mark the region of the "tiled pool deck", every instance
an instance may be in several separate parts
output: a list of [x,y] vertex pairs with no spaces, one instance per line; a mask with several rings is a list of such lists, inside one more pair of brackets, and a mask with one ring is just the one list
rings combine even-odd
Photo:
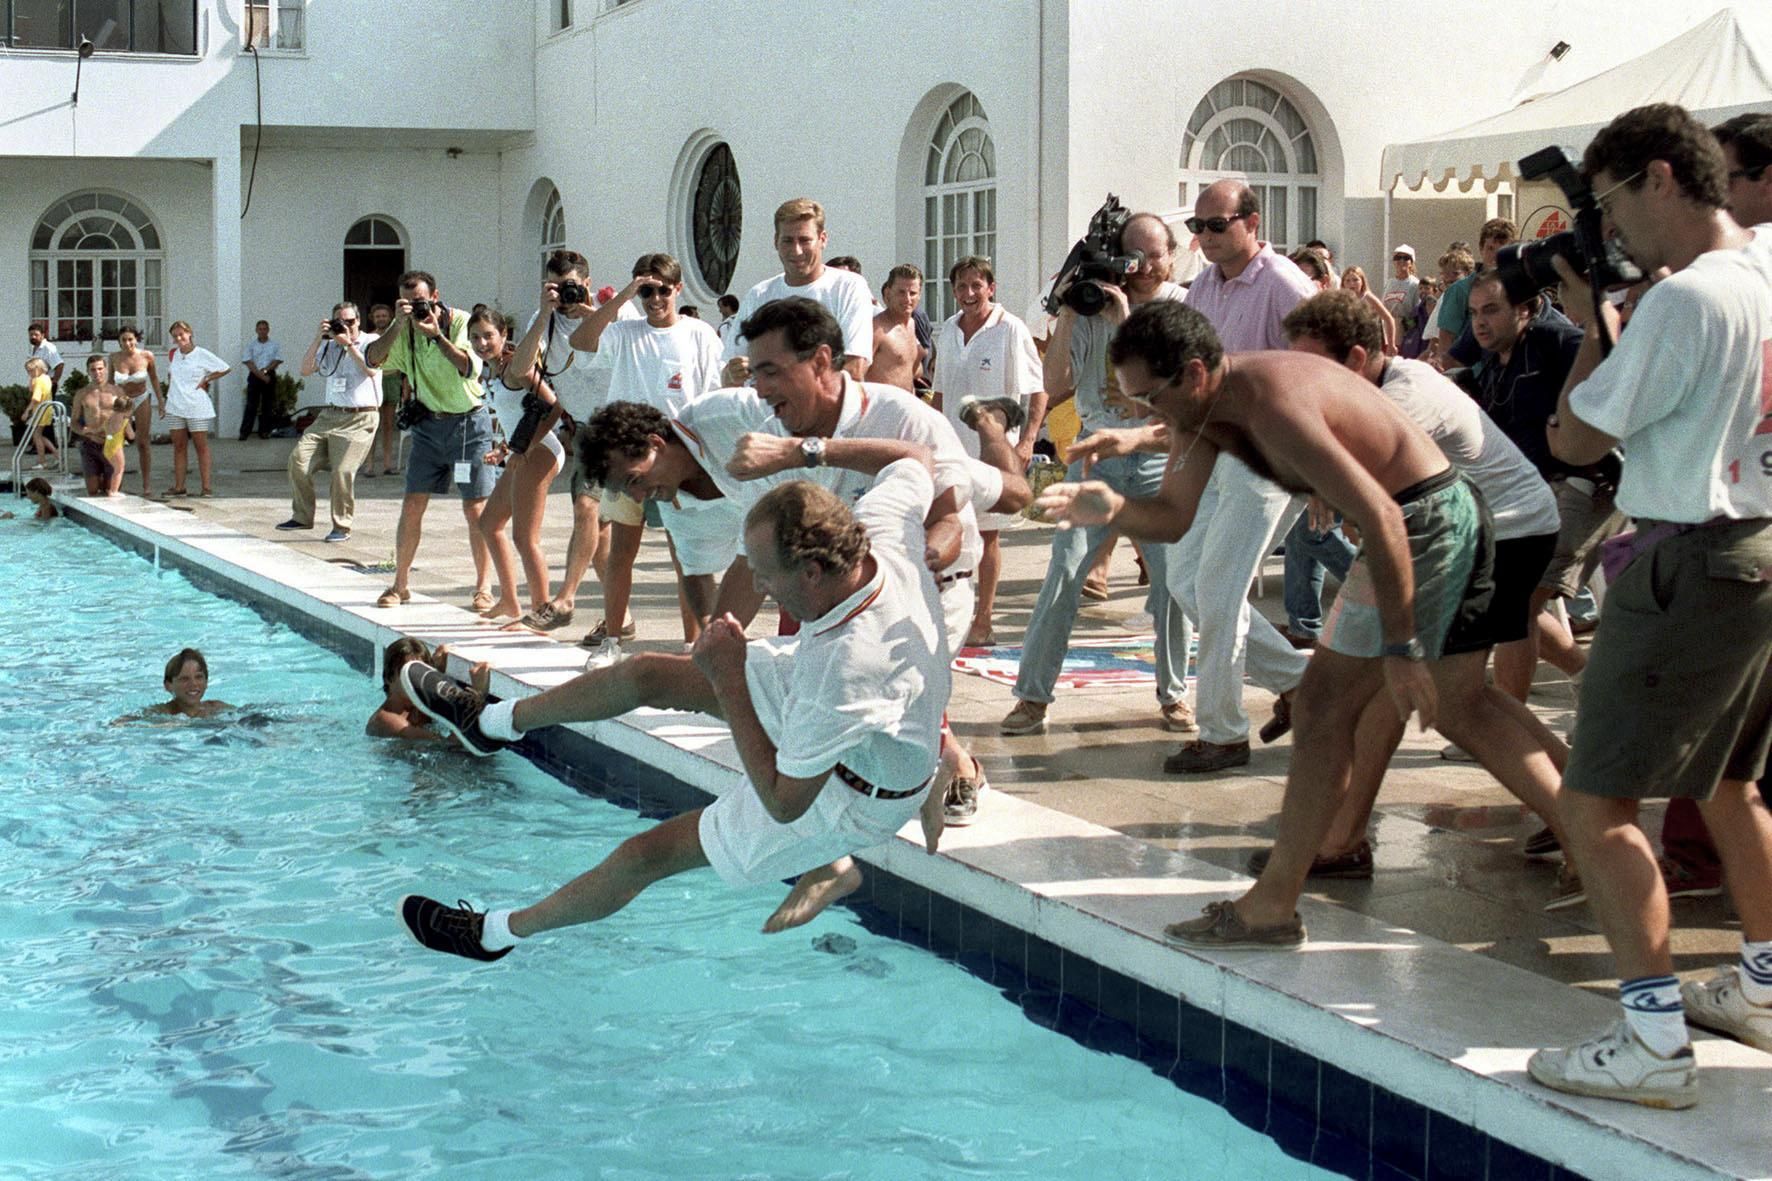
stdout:
[[[1020,1001],[1032,1019],[1059,1025],[1093,1045],[1138,1057],[1272,1135],[1291,1153],[1358,1177],[1772,1177],[1772,1126],[1765,1117],[1772,1057],[1719,1039],[1699,1040],[1704,1096],[1694,1112],[1670,1113],[1553,1095],[1525,1081],[1524,1060],[1536,1045],[1568,1043],[1611,1019],[1615,1002],[1585,985],[1611,985],[1605,947],[1583,910],[1540,913],[1550,873],[1518,858],[1518,839],[1533,827],[1482,771],[1440,761],[1435,736],[1410,736],[1389,777],[1377,824],[1378,874],[1372,883],[1343,883],[1304,904],[1313,942],[1301,953],[1182,954],[1160,942],[1161,925],[1237,888],[1241,858],[1269,840],[1290,745],[1280,742],[1238,772],[1182,780],[1157,768],[1174,738],[1155,729],[1151,699],[1136,691],[1097,691],[1059,700],[1046,737],[999,739],[994,725],[1011,702],[1006,688],[960,675],[951,712],[958,730],[984,758],[994,783],[974,827],[949,832],[935,858],[905,837],[866,858],[875,868],[857,901],[869,923],[958,960]],[[178,509],[133,499],[74,503],[76,515],[127,547],[176,565],[212,587],[287,619],[367,670],[388,641],[405,632],[494,663],[496,693],[523,693],[573,675],[583,654],[560,643],[495,632],[458,607],[473,589],[460,515],[452,503],[434,503],[413,584],[421,598],[390,612],[372,606],[386,580],[346,565],[389,558],[398,479],[360,480],[356,536],[345,545],[319,545],[324,527],[294,543],[270,528],[288,515],[284,441],[220,446],[216,499],[181,501]],[[674,807],[736,781],[736,755],[720,727],[686,714],[654,713],[533,736],[526,753],[585,788]],[[1018,640],[1044,564],[1046,533],[1032,527],[1008,533],[998,638]],[[1720,900],[1676,908],[1678,967],[1694,973],[1733,956],[1740,935]],[[641,557],[635,607],[645,648],[673,650],[681,644],[667,559],[651,539]],[[1111,635],[1140,600],[1123,558],[1112,603],[1085,612],[1077,633]],[[544,545],[562,555],[571,514],[563,495],[553,496]],[[1567,723],[1569,687],[1550,681],[1535,703],[1555,726]],[[594,582],[581,598],[573,639],[597,618]],[[1265,717],[1266,694],[1249,691],[1252,716]],[[1264,608],[1278,597],[1276,570]]]

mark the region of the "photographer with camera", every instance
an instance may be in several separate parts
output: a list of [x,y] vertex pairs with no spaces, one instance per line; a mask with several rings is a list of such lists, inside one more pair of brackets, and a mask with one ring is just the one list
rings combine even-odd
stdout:
[[[1170,280],[1175,240],[1167,225],[1154,213],[1129,214],[1111,194],[1065,262],[1047,306],[1057,317],[1043,360],[1043,386],[1053,404],[1074,396],[1081,427],[1077,445],[1103,429],[1143,425],[1149,421],[1150,409],[1123,398],[1107,363],[1107,344],[1134,307],[1159,300],[1181,300],[1186,292]],[[1008,736],[1043,732],[1082,593],[1084,576],[1112,534],[1106,525],[1055,531],[1048,568],[1027,629],[1014,694],[1018,701],[999,727]],[[1188,635],[1185,621],[1167,589],[1168,546],[1140,542],[1151,584],[1146,608],[1155,616],[1156,691],[1164,728],[1181,733],[1194,728],[1193,710],[1184,699]],[[1067,478],[1075,482],[1091,475],[1126,496],[1154,496],[1163,479],[1163,455],[1129,454],[1094,460],[1073,459]]]
[[480,513],[494,486],[497,472],[483,462],[492,445],[491,417],[480,395],[479,360],[467,346],[467,315],[444,304],[431,273],[415,270],[401,274],[394,320],[388,331],[368,345],[363,354],[369,368],[404,374],[414,393],[401,407],[399,423],[413,437],[396,536],[396,566],[393,584],[377,598],[377,607],[390,608],[410,600],[409,575],[420,542],[423,518],[431,495],[446,493],[453,484],[461,497],[476,573],[475,610],[491,607],[489,554],[478,526]]
[[[1559,808],[1593,908],[1619,965],[1624,1020],[1576,1047],[1536,1052],[1528,1063],[1532,1078],[1554,1089],[1666,1107],[1690,1107],[1700,1096],[1686,1019],[1772,1051],[1772,818],[1752,782],[1764,775],[1772,733],[1772,445],[1768,361],[1772,351],[1772,233],[1743,230],[1728,214],[1728,167],[1712,134],[1680,107],[1658,103],[1619,115],[1587,145],[1579,179],[1576,251],[1553,253],[1568,308],[1586,318],[1582,343],[1548,435],[1552,453],[1567,464],[1593,464],[1621,444],[1627,456],[1616,499],[1638,529],[1613,541],[1604,557],[1611,583],[1594,638]],[[1673,974],[1666,890],[1650,842],[1637,823],[1642,799],[1695,798],[1714,837],[1742,920],[1742,957],[1707,981],[1680,982]],[[1628,334],[1618,339],[1618,312],[1594,295],[1617,278],[1610,245],[1620,246],[1643,272],[1671,271],[1641,296]]]
[[304,378],[319,372],[325,380],[325,406],[294,446],[287,467],[292,493],[292,517],[275,527],[281,531],[313,529],[316,509],[313,473],[327,467],[332,471],[328,504],[333,528],[323,540],[334,543],[349,540],[354,518],[354,482],[359,469],[372,452],[382,399],[379,372],[369,365],[362,351],[377,340],[376,334],[363,332],[356,304],[345,302],[334,306],[329,317],[321,322],[299,368]]

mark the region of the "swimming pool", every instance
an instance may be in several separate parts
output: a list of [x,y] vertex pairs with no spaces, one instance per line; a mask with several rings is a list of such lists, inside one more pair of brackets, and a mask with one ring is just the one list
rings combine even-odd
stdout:
[[[929,953],[872,933],[841,908],[799,931],[766,938],[756,933],[780,892],[729,893],[707,872],[667,881],[600,928],[561,933],[489,968],[424,953],[406,941],[391,913],[395,898],[415,887],[503,901],[558,884],[647,821],[566,787],[512,754],[485,761],[399,749],[361,736],[376,688],[334,654],[69,525],[0,524],[9,642],[0,872],[9,991],[0,1038],[0,1173],[32,1177],[825,1177],[1328,1177],[1132,1060],[1092,1051],[1027,1019],[996,987]],[[247,722],[110,726],[113,717],[157,700],[165,657],[191,643],[209,656],[212,696],[251,709]]]

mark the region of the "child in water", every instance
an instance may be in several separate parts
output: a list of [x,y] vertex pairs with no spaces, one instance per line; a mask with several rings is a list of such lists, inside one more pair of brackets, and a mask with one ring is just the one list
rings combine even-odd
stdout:
[[[52,487],[44,477],[34,477],[24,484],[24,495],[36,506],[32,519],[38,521],[46,521],[56,519],[60,514],[52,499]],[[10,511],[0,511],[0,520],[15,519],[15,514]]]
[[223,702],[204,699],[209,677],[206,660],[201,652],[194,648],[184,648],[165,665],[163,685],[171,697],[170,701],[144,710],[141,716],[163,715],[196,718],[211,718],[234,707]]
[[[370,737],[426,742],[449,741],[449,737],[433,728],[431,720],[414,706],[400,685],[399,671],[407,663],[414,660],[425,662],[441,671],[446,671],[448,648],[446,644],[432,651],[422,641],[409,637],[403,637],[388,646],[384,653],[383,670],[384,699],[368,720],[365,732]],[[490,691],[490,666],[484,662],[471,667],[470,676],[475,689],[484,694]]]

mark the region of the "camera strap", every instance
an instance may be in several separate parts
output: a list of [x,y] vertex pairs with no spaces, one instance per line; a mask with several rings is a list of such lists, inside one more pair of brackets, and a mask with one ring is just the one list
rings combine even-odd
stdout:
[[550,311],[542,350],[537,366],[542,380],[550,380],[571,368],[575,358],[575,354],[569,343],[565,364],[558,370],[550,370],[549,363],[555,338],[558,312]]

